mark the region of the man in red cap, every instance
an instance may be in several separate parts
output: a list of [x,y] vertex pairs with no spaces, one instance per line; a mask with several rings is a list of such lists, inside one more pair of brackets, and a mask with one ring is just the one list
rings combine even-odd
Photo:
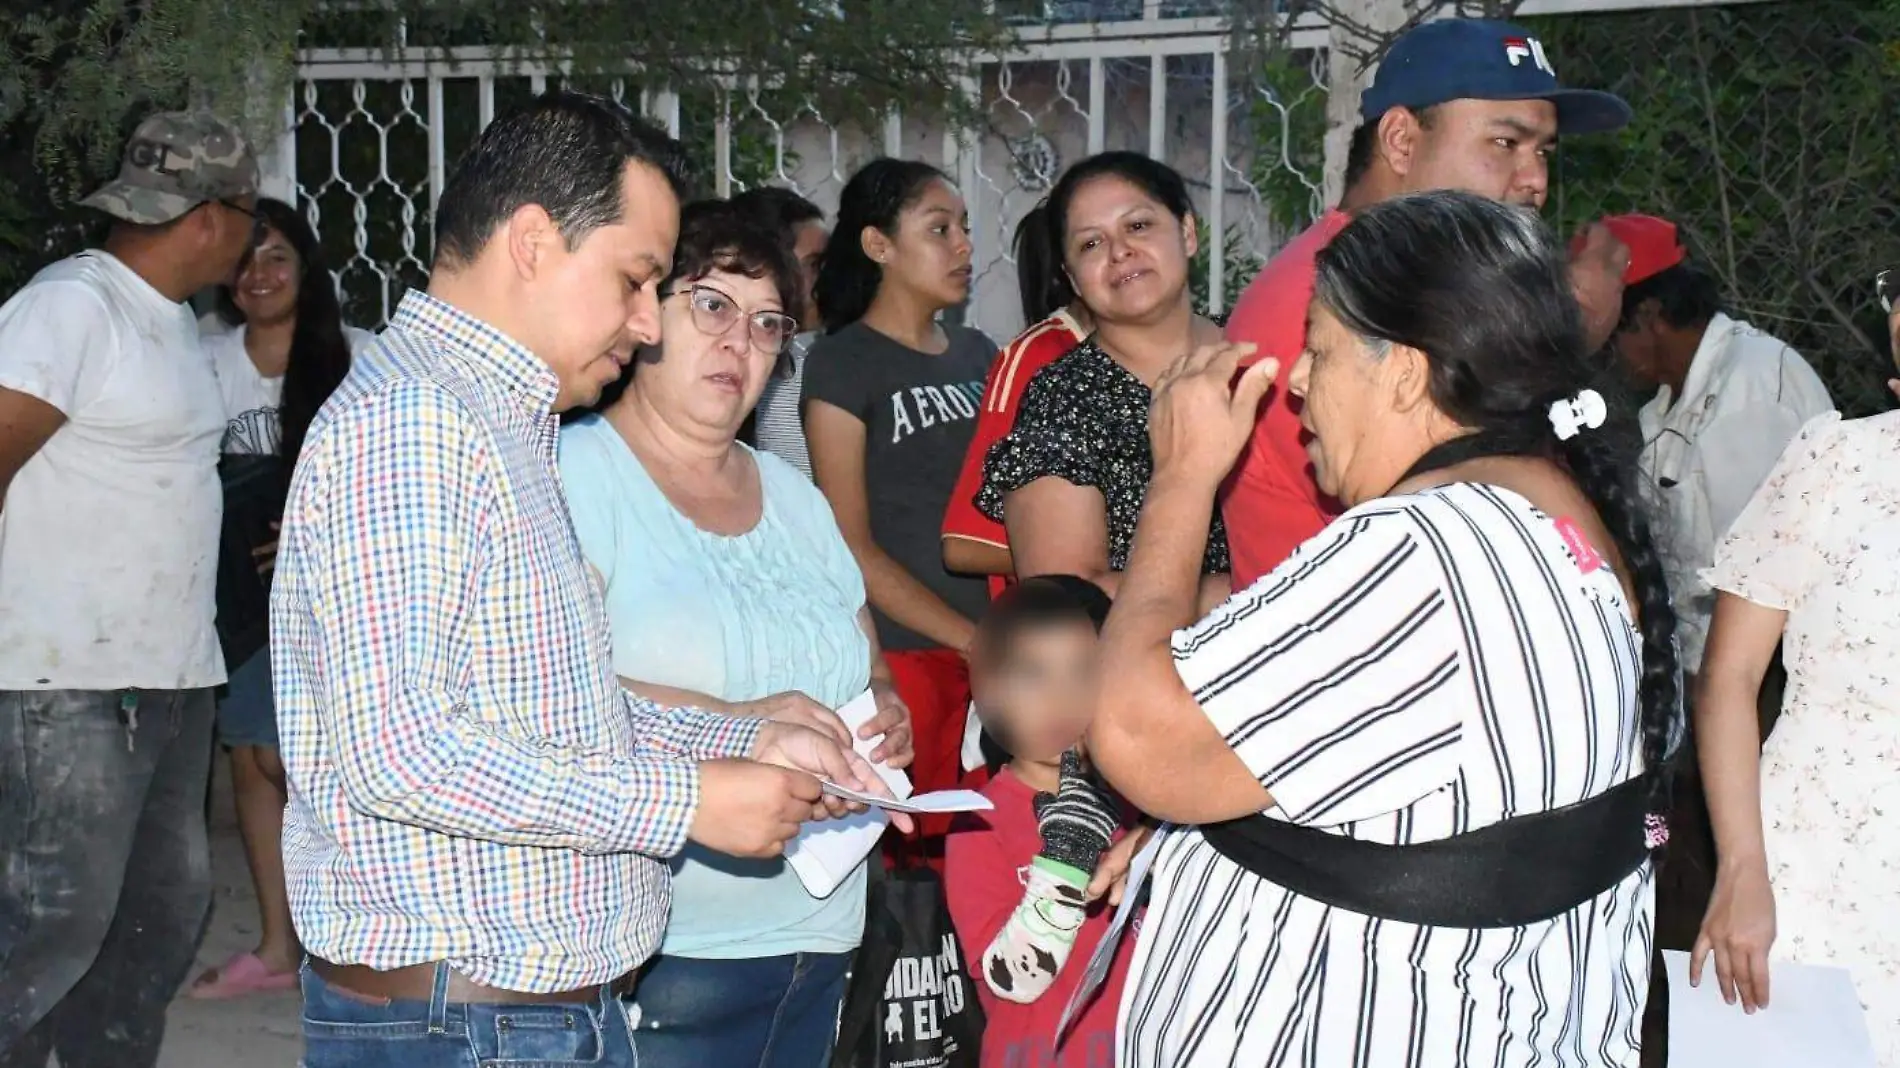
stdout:
[[[1699,670],[1715,595],[1698,573],[1710,564],[1714,549],[1804,422],[1833,408],[1825,387],[1801,356],[1784,343],[1723,313],[1717,280],[1689,262],[1675,224],[1653,216],[1632,214],[1607,218],[1602,223],[1628,250],[1621,319],[1612,338],[1633,379],[1657,393],[1639,412],[1646,444],[1641,458],[1642,474],[1656,486],[1661,546],[1677,613],[1680,662],[1688,674]],[[1715,857],[1710,819],[1697,772],[1693,742],[1683,746],[1670,825],[1670,852],[1657,876],[1656,963],[1644,1029],[1643,1064],[1666,1064],[1668,995],[1659,951],[1691,949],[1712,893]],[[1763,724],[1779,709],[1779,685],[1763,686]]]
[[1828,391],[1807,362],[1787,344],[1723,312],[1717,280],[1688,262],[1675,224],[1653,216],[1635,214],[1610,217],[1603,223],[1629,250],[1621,319],[1613,336],[1617,349],[1635,380],[1658,391],[1639,413],[1646,443],[1642,472],[1659,488],[1656,495],[1666,516],[1664,546],[1678,613],[1681,661],[1688,672],[1699,667],[1714,596],[1697,572],[1709,565],[1714,548],[1804,422],[1834,408]]

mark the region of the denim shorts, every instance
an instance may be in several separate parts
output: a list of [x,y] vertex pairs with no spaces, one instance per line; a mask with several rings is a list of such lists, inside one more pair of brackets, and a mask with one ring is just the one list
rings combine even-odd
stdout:
[[227,689],[217,709],[217,729],[220,742],[226,746],[245,745],[278,748],[270,653],[267,646],[229,673]]

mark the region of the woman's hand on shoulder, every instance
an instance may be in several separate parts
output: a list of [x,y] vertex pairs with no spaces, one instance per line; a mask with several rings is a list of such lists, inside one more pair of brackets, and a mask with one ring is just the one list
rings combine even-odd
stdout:
[[1251,436],[1260,402],[1276,380],[1280,363],[1274,359],[1261,359],[1235,381],[1239,361],[1256,350],[1254,344],[1221,342],[1202,346],[1175,361],[1156,381],[1148,426],[1157,482],[1165,475],[1216,484],[1229,473]]

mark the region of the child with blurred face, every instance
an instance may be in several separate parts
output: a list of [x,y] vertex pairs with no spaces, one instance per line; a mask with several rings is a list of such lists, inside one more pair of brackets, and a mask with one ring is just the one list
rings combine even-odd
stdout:
[[988,1068],[1024,1064],[1085,1068],[1113,1064],[1114,1018],[1134,941],[1124,940],[1103,989],[1056,1048],[1052,1038],[1062,1009],[1080,981],[1082,966],[1065,967],[1072,957],[1089,958],[1107,928],[1108,916],[1100,909],[1090,916],[1085,891],[1101,855],[1125,829],[1124,808],[1086,769],[1080,745],[1094,710],[1098,635],[1111,603],[1100,587],[1075,576],[1045,574],[1006,589],[980,624],[972,647],[972,686],[991,761],[1004,765],[983,791],[995,807],[950,835],[945,882],[953,921],[982,978],[977,990],[987,1016],[981,1063]]
[[1078,746],[1091,718],[1097,638],[1110,601],[1098,587],[1075,576],[1042,576],[1010,588],[981,623],[972,652],[972,690],[986,739],[986,753],[1007,761],[1012,772],[1033,790],[1053,792],[1058,788],[1062,754]]

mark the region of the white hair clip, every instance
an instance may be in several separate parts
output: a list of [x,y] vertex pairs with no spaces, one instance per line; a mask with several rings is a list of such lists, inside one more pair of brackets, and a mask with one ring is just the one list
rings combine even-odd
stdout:
[[1571,399],[1554,402],[1548,410],[1548,418],[1559,441],[1567,441],[1583,429],[1597,429],[1603,425],[1607,417],[1607,405],[1602,395],[1593,389],[1584,389]]

